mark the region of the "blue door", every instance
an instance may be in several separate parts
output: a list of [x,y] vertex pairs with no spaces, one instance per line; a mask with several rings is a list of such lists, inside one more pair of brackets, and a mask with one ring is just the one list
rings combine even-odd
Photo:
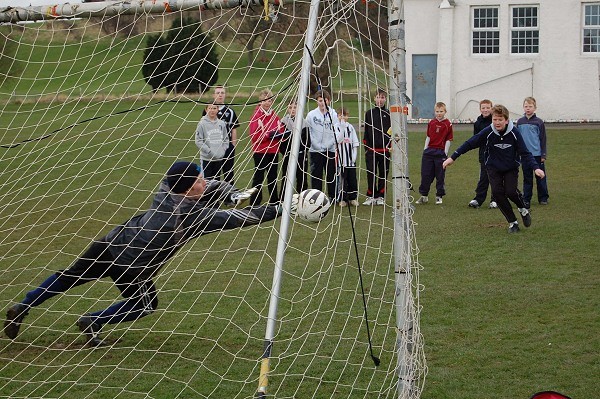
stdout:
[[432,119],[434,116],[434,108],[436,101],[436,84],[437,62],[437,54],[429,55],[412,55],[412,118]]

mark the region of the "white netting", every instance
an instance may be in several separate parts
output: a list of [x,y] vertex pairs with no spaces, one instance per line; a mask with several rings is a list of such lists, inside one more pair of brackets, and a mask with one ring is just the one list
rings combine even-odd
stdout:
[[[166,34],[175,19],[186,16],[188,27],[210,34],[218,57],[218,83],[226,86],[227,98],[240,120],[235,161],[236,186],[249,188],[254,168],[248,129],[260,89],[270,88],[276,96],[273,108],[282,118],[290,101],[297,98],[310,4],[296,1],[281,7],[270,6],[268,13],[260,6],[159,15],[139,14],[1,25],[0,34],[0,309],[6,310],[55,271],[69,267],[88,245],[118,224],[147,210],[165,172],[175,160],[199,161],[193,135],[206,103],[212,101],[211,90],[202,95],[154,89],[142,77],[143,58],[150,35]],[[90,350],[75,323],[83,314],[108,307],[122,298],[109,278],[76,287],[30,310],[15,341],[0,335],[0,398],[141,398],[190,397],[253,398],[258,385],[280,226],[279,219],[264,224],[206,235],[186,245],[155,277],[160,305],[153,314],[135,321],[103,326],[102,337],[113,345]],[[373,352],[382,362],[375,368],[370,354],[353,232],[347,208],[335,206],[319,224],[291,222],[285,258],[266,396],[281,398],[398,398],[399,368],[413,369],[414,389],[408,397],[419,397],[426,370],[419,327],[418,266],[411,216],[406,214],[408,286],[413,295],[407,306],[412,331],[409,335],[410,357],[398,359],[398,342],[395,299],[394,228],[392,186],[389,181],[386,205],[352,208],[358,254],[363,278]],[[361,139],[364,111],[372,107],[375,88],[387,88],[387,4],[376,1],[322,3],[314,44],[311,89],[320,83],[332,94],[332,108],[346,107]],[[360,147],[358,165],[359,202],[365,201],[366,183],[364,152]],[[308,100],[304,113],[316,107],[316,101]],[[408,205],[396,210],[410,212]]]

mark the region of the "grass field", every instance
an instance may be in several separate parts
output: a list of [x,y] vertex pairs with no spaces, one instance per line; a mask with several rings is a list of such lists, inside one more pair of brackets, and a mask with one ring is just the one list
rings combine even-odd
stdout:
[[[547,389],[560,391],[575,399],[596,397],[600,389],[600,312],[600,257],[598,228],[600,172],[594,167],[600,127],[548,128],[550,206],[543,207],[532,201],[533,227],[510,236],[499,210],[467,208],[479,173],[475,153],[465,155],[447,172],[445,204],[416,206],[414,215],[421,284],[421,325],[428,368],[423,399],[529,398],[534,392]],[[52,44],[42,52],[19,46],[29,64],[19,84],[8,83],[1,89],[0,145],[23,144],[0,150],[0,304],[2,311],[47,275],[70,264],[92,239],[145,208],[166,167],[177,158],[195,159],[198,153],[191,137],[201,110],[195,103],[158,102],[159,97],[131,100],[131,93],[148,92],[139,74],[141,37],[122,43],[100,42],[95,50]],[[0,335],[0,398],[92,398],[251,397],[257,382],[279,226],[277,222],[242,230],[207,236],[187,246],[164,270],[156,282],[161,291],[159,311],[141,320],[104,329],[115,346],[96,350],[83,349],[80,334],[73,324],[82,313],[109,305],[119,295],[108,281],[80,287],[33,310],[15,343]],[[358,247],[363,267],[375,352],[383,362],[376,370],[368,355],[360,294],[348,215],[335,208],[321,226],[293,224],[286,261],[269,394],[279,398],[394,398],[395,382],[392,237],[391,197],[386,207],[360,207],[355,215]],[[269,72],[248,69],[229,76],[229,83],[259,88],[287,83],[282,70]],[[410,125],[408,152],[411,182],[417,187],[425,127]],[[239,185],[247,185],[253,172],[245,123],[236,162]],[[456,127],[454,149],[470,135],[470,126]],[[354,98],[344,102],[356,119],[358,107]],[[248,121],[252,106],[240,110],[240,120]],[[350,86],[357,86],[354,72],[344,80]],[[361,194],[366,188],[364,168],[360,172]],[[42,59],[55,68],[38,68]],[[53,133],[45,140],[26,142]]]
[[[591,397],[600,390],[598,360],[600,319],[598,314],[599,254],[597,226],[599,173],[591,168],[593,151],[580,151],[598,143],[598,129],[549,129],[548,173],[551,196],[549,207],[533,205],[533,226],[516,235],[507,235],[505,222],[497,210],[467,208],[478,175],[475,154],[464,155],[447,173],[447,195],[442,206],[430,204],[415,208],[416,233],[423,286],[421,324],[429,370],[422,398],[528,397],[535,391],[552,388],[576,398]],[[116,295],[109,284],[96,284],[49,303],[29,317],[30,325],[15,344],[0,337],[0,397],[107,397],[137,397],[148,391],[151,397],[169,397],[169,391],[183,395],[240,397],[258,374],[253,360],[222,369],[222,359],[256,359],[261,350],[265,311],[265,295],[249,295],[268,287],[276,243],[276,223],[264,227],[202,238],[168,266],[158,283],[162,288],[160,313],[130,325],[107,330],[121,341],[112,349],[80,351],[80,338],[72,324],[82,312],[110,303]],[[4,182],[0,249],[4,273],[0,278],[0,305],[4,308],[46,274],[66,265],[94,236],[142,209],[171,157],[156,157],[164,147],[180,157],[194,157],[195,150],[187,135],[195,121],[181,122],[192,113],[191,104],[164,104],[169,114],[182,116],[155,126],[139,114],[107,119],[98,131],[84,125],[55,136],[52,144],[33,143],[5,151],[0,161]],[[393,387],[389,374],[376,372],[364,356],[364,330],[354,268],[345,266],[353,264],[346,218],[336,211],[324,229],[296,226],[290,251],[281,309],[282,323],[275,349],[278,364],[272,380],[280,398],[294,385],[297,397],[347,397],[354,388],[360,398],[376,386]],[[393,370],[392,354],[386,351],[394,335],[387,332],[394,322],[385,318],[393,299],[389,278],[370,268],[369,259],[378,258],[377,265],[390,265],[391,209],[359,207],[356,223],[369,223],[370,229],[358,229],[358,242],[365,269],[377,353],[381,353],[383,366]],[[412,183],[418,185],[423,132],[410,132],[409,154]],[[250,181],[251,167],[246,146],[239,158],[240,181]],[[470,131],[458,131],[454,147],[469,136]],[[303,381],[319,381],[314,393]],[[130,128],[142,123],[154,128],[147,130]],[[111,125],[125,126],[126,136]],[[232,328],[240,333],[223,335]],[[296,375],[303,367],[308,375]],[[24,178],[16,179],[17,167]],[[364,193],[364,172],[360,182]]]

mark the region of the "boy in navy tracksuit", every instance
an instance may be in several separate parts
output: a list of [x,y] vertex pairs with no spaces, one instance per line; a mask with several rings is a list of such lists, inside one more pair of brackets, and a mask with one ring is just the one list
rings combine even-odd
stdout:
[[[524,116],[517,121],[517,125],[527,147],[534,157],[542,170],[546,172],[545,166],[546,154],[546,135],[545,126],[543,120],[536,116],[536,100],[532,97],[526,97],[523,104]],[[523,196],[526,208],[529,208],[532,197],[533,189],[533,170],[529,168],[526,164],[522,164],[523,174]],[[547,176],[543,178],[536,177],[536,182],[538,199],[539,205],[547,205],[549,196],[547,184]]]
[[517,187],[519,169],[521,162],[525,163],[534,170],[535,175],[543,179],[545,173],[539,167],[535,159],[528,150],[519,131],[509,119],[509,113],[505,106],[497,105],[492,108],[492,125],[482,131],[465,142],[443,163],[443,167],[447,168],[461,155],[475,148],[484,147],[484,161],[488,174],[493,195],[499,207],[509,224],[509,233],[519,232],[518,222],[511,205],[509,199],[516,204],[526,227],[531,226],[531,216],[529,210],[525,207],[522,196]]

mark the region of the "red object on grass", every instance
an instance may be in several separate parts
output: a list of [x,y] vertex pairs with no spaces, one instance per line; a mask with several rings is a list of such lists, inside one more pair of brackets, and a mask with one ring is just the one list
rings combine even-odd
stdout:
[[544,392],[539,392],[533,395],[530,399],[571,399],[571,398],[567,396],[554,391],[542,391]]

